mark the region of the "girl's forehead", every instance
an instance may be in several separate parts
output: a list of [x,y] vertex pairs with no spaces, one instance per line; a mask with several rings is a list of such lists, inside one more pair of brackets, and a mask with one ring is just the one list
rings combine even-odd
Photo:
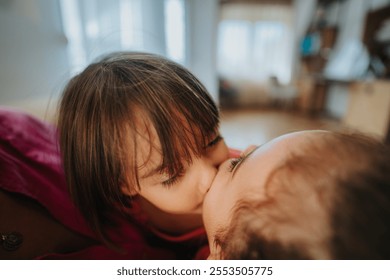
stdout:
[[169,116],[168,122],[166,118],[160,119],[153,116],[151,118],[151,113],[138,108],[134,112],[136,119],[133,126],[132,133],[130,133],[130,140],[134,146],[132,158],[136,160],[136,165],[139,170],[162,167],[162,169],[169,168],[171,172],[175,169],[179,168],[183,164],[190,163],[193,158],[201,155],[209,142],[213,140],[218,134],[218,127],[216,123],[215,128],[215,132],[207,132],[202,129],[202,125],[187,119],[179,110],[173,110]]
[[153,136],[145,134],[146,135],[138,135],[137,144],[137,148],[135,152],[135,163],[138,175],[141,179],[150,177],[160,172],[163,168],[162,169],[163,158],[161,150],[161,146],[157,138]]
[[137,159],[138,165],[144,165],[153,158],[155,162],[157,158],[162,158],[161,151],[161,144],[159,139],[155,128],[151,122],[145,119],[145,121],[141,124],[137,125],[135,133],[135,143],[136,147],[135,151]]

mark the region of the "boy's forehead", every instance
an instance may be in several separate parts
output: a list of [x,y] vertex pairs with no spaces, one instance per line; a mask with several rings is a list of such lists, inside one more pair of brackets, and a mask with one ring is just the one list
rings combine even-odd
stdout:
[[[259,147],[251,153],[245,161],[241,165],[240,170],[236,170],[237,175],[233,175],[241,182],[246,182],[246,186],[254,189],[252,190],[255,194],[259,189],[263,191],[265,186],[271,177],[276,174],[282,174],[277,172],[276,172],[293,154],[307,151],[305,147],[313,140],[317,140],[311,136],[317,136],[317,133],[308,132],[299,132],[287,134],[277,138]],[[278,188],[272,187],[267,189],[267,193],[272,193],[280,191]],[[245,188],[240,188],[240,191],[246,192],[249,190],[244,191]]]

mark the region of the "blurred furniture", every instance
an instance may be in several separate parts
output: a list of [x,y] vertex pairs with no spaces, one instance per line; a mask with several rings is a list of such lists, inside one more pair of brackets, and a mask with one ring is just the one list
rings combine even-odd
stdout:
[[371,71],[378,77],[383,77],[390,78],[390,34],[389,30],[390,20],[390,4],[384,7],[373,11],[371,11],[367,14],[365,22],[365,28],[363,36],[363,41],[372,59],[371,64]]
[[297,83],[298,95],[297,106],[300,111],[304,113],[309,113],[311,110],[311,105],[312,107],[311,101],[314,85],[314,79],[307,75],[306,75],[298,79]]
[[[303,72],[302,76],[306,76],[300,82],[300,89],[299,108],[306,113],[313,115],[317,115],[323,113],[325,103],[329,89],[334,85],[342,85],[348,88],[350,92],[349,96],[352,102],[356,102],[355,99],[359,100],[365,97],[358,97],[362,93],[354,94],[363,91],[358,89],[363,82],[356,82],[355,79],[368,75],[375,77],[375,79],[386,79],[390,77],[390,5],[388,5],[379,9],[368,12],[366,16],[362,41],[369,54],[369,58],[367,58],[367,69],[365,73],[357,75],[353,78],[340,78],[335,77],[331,78],[324,71],[328,61],[328,54],[333,47],[338,33],[336,27],[318,25],[315,31],[319,34],[321,45],[317,53],[302,58]],[[378,84],[373,83],[374,95],[376,99],[378,94],[385,94],[377,92],[384,89],[384,81],[379,81]],[[377,128],[372,128],[374,133],[378,132],[382,135],[384,131]],[[366,102],[375,102],[371,100]],[[350,114],[349,111],[346,115]],[[324,74],[328,77],[327,79]],[[313,30],[308,31],[313,32]]]
[[325,97],[328,85],[322,77],[324,68],[326,65],[337,38],[338,32],[338,28],[334,22],[330,22],[327,17],[327,13],[329,9],[333,11],[334,5],[338,5],[339,0],[318,0],[309,26],[301,42],[300,49],[301,70],[300,77],[297,82],[298,95],[297,104],[298,109],[308,115],[315,115],[323,111]]
[[308,76],[300,78],[298,82],[298,91],[299,91],[297,104],[300,111],[308,115],[312,116],[316,116],[321,115],[324,111],[327,95],[328,90],[330,86],[335,85],[339,85],[348,86],[354,81],[346,80],[337,80],[329,79],[321,75],[316,75]]
[[351,84],[349,88],[349,98],[347,112],[343,119],[343,123],[348,126],[363,132],[371,134],[389,143],[390,131],[390,80],[375,80],[377,81],[368,82],[358,81]]
[[379,79],[372,82],[356,82],[351,85],[349,89],[349,99],[348,110],[342,122],[347,125],[377,136],[390,145],[390,80],[384,80],[390,78],[390,34],[389,30],[390,22],[390,5],[368,12],[365,21],[365,26],[362,40],[366,47],[370,55],[370,65],[369,70],[375,77]]

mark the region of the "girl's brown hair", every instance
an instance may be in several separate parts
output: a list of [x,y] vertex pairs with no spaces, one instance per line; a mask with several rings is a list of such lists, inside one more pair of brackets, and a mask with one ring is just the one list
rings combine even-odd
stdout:
[[[145,53],[124,52],[110,54],[99,61],[88,66],[83,72],[71,79],[64,91],[60,103],[58,122],[60,145],[67,182],[72,198],[90,226],[107,243],[105,228],[109,223],[111,213],[123,213],[124,208],[128,207],[130,200],[121,190],[124,186],[131,191],[138,188],[137,138],[142,137],[155,143],[156,140],[150,139],[151,129],[156,131],[162,157],[161,171],[173,175],[181,169],[184,162],[190,163],[193,156],[199,156],[218,129],[219,117],[218,109],[207,91],[197,78],[183,67],[160,56]],[[146,132],[140,132],[140,123],[149,128]]]

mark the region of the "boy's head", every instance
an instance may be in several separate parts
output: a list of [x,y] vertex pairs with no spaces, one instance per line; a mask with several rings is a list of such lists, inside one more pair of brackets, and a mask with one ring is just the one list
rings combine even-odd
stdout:
[[204,221],[209,238],[211,254],[209,258],[240,259],[389,259],[390,252],[390,148],[365,136],[322,131],[307,131],[284,135],[246,154],[251,154],[238,162],[227,162],[222,165],[204,202]]
[[185,68],[165,58],[156,55],[144,53],[125,52],[112,54],[90,65],[82,72],[71,80],[65,89],[61,100],[58,125],[60,138],[60,143],[68,186],[74,200],[95,231],[101,232],[103,224],[110,220],[106,215],[114,210],[122,210],[131,196],[140,195],[163,211],[175,213],[200,213],[204,195],[207,191],[216,172],[217,166],[228,157],[227,148],[218,132],[219,116],[218,109],[204,86]]

